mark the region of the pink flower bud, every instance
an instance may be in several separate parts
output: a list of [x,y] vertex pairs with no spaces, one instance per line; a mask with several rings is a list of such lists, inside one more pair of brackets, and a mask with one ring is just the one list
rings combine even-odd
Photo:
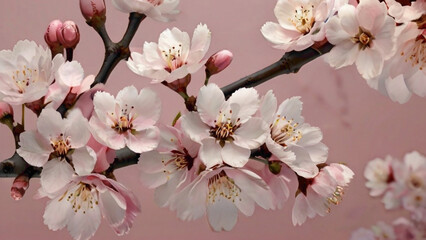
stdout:
[[233,53],[227,50],[222,50],[212,55],[208,60],[205,65],[207,70],[210,75],[213,75],[218,73],[222,71],[229,66],[232,61],[233,57]]
[[49,25],[44,36],[45,41],[51,49],[52,48],[56,47],[61,44],[60,43],[58,40],[56,32],[57,32],[57,30],[61,28],[63,24],[60,20],[53,20]]
[[0,118],[2,118],[7,115],[9,115],[13,116],[13,109],[11,105],[7,103],[3,102],[0,102]]
[[57,35],[58,41],[66,48],[75,48],[79,42],[80,40],[80,35],[78,27],[73,21],[67,21],[63,23],[63,25],[59,28],[58,28],[56,33]]
[[15,178],[15,179],[12,185],[11,192],[11,197],[15,200],[21,200],[29,186],[29,180],[30,178],[24,173]]
[[82,14],[85,18],[87,21],[91,21],[94,17],[104,18],[106,13],[106,11],[105,0],[80,0],[80,9]]

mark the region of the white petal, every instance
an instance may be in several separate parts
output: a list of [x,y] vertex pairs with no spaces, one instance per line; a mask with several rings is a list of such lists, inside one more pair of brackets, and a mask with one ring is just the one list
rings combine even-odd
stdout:
[[211,40],[211,33],[207,26],[208,25],[202,24],[200,23],[194,31],[192,40],[191,51],[188,59],[188,63],[190,64],[199,62],[205,55],[209,48]]
[[41,177],[40,182],[43,189],[48,193],[54,193],[60,190],[70,182],[74,173],[74,170],[69,163],[64,160],[52,159],[45,164],[41,173]]
[[347,66],[353,64],[356,60],[358,56],[359,52],[359,47],[350,40],[346,40],[341,42],[337,45],[333,47],[329,53],[325,55],[325,59],[330,65],[331,66],[335,68],[339,68]]
[[228,231],[232,230],[236,223],[238,218],[238,212],[237,207],[233,204],[231,200],[226,199],[223,197],[217,197],[214,204],[209,204],[207,208],[207,212],[208,220],[210,225],[214,231],[221,231],[223,230]]
[[101,216],[99,207],[95,206],[93,208],[89,208],[85,213],[81,210],[76,213],[70,220],[68,224],[67,228],[71,236],[76,240],[87,240],[94,235],[100,224]]
[[225,101],[225,98],[223,93],[220,89],[216,84],[208,84],[207,86],[203,86],[200,90],[196,103],[197,107],[197,111],[198,111],[203,122],[211,126],[215,125],[214,121],[215,121]]
[[260,108],[260,114],[267,124],[271,124],[273,122],[276,109],[277,109],[277,100],[275,96],[272,91],[273,90],[269,90],[262,99],[261,101]]
[[48,227],[49,229],[54,231],[59,230],[66,226],[69,220],[73,217],[74,213],[74,211],[72,208],[72,204],[65,198],[61,195],[58,196],[58,197],[50,201],[47,205],[43,216],[44,222]]
[[385,85],[387,93],[388,96],[394,101],[396,101],[400,103],[405,103],[410,99],[412,94],[411,93],[406,84],[402,75],[400,75],[394,78],[387,78],[385,81]]
[[251,118],[233,133],[234,143],[239,146],[244,148],[253,149],[259,147],[265,142],[266,138],[269,133],[269,128],[266,122],[259,118]]
[[67,123],[67,127],[64,134],[65,136],[70,137],[71,145],[72,148],[79,148],[85,146],[89,140],[91,136],[91,133],[90,133],[88,120],[84,117],[79,109],[73,109],[75,110],[71,110],[67,117],[66,121]]
[[303,104],[300,100],[301,97],[297,96],[298,97],[293,97],[285,100],[285,101],[281,103],[277,111],[277,115],[280,115],[281,117],[285,117],[288,119],[292,119],[296,122],[300,124],[303,123],[303,118],[301,115]]
[[137,97],[137,103],[135,106],[135,113],[138,114],[136,119],[133,122],[134,129],[137,131],[148,128],[155,124],[158,120],[160,116],[161,110],[161,100],[155,92],[149,89],[143,88]]
[[84,71],[81,65],[77,61],[74,61],[70,62],[66,62],[62,65],[59,68],[55,75],[55,79],[66,85],[70,87],[75,87],[80,86],[84,78]]
[[137,153],[140,153],[150,151],[154,149],[158,146],[160,135],[159,129],[156,127],[151,127],[142,131],[132,132],[134,133],[129,133],[129,134],[126,139],[126,144],[129,148],[131,150]]
[[259,96],[257,92],[254,88],[241,88],[232,94],[228,101],[231,104],[238,104],[240,108],[238,114],[238,116],[241,120],[241,122],[244,122],[258,110],[259,106]]
[[310,207],[307,202],[306,196],[305,196],[301,193],[296,197],[293,208],[292,213],[292,221],[294,226],[298,225],[302,225],[306,220],[308,216],[314,216],[315,214]]
[[209,137],[203,140],[202,143],[199,154],[201,161],[205,164],[207,169],[219,164],[222,164],[222,158],[221,153],[222,149],[215,139]]
[[116,114],[115,113],[116,109],[116,102],[114,96],[106,92],[97,92],[94,96],[93,100],[94,108],[95,111],[97,116],[101,121],[104,124],[108,124],[108,123],[112,125],[112,123],[107,114],[112,113]]
[[72,155],[72,160],[75,170],[75,171],[79,176],[83,176],[88,175],[93,171],[97,158],[97,156],[95,152],[89,147],[83,147],[81,148],[75,149],[75,150]]
[[359,52],[358,59],[357,57],[356,64],[359,73],[364,77],[362,78],[372,78],[377,76],[381,73],[383,68],[384,60],[379,51],[367,48],[364,50]]
[[226,143],[224,147],[221,150],[221,155],[223,159],[223,161],[231,166],[238,168],[238,167],[242,167],[248,162],[250,155],[250,149],[240,147],[233,143]]
[[50,154],[53,150],[48,141],[39,134],[35,132],[29,131],[25,131],[20,136],[20,140],[19,144],[21,147],[17,149],[17,153],[27,162],[32,166],[41,167],[48,161]]
[[64,132],[66,125],[65,121],[61,117],[60,113],[53,109],[44,109],[41,113],[37,121],[37,128],[39,133],[43,135],[46,139],[50,140],[51,137],[58,137],[61,133],[65,133]]
[[359,25],[358,20],[356,14],[356,10],[354,6],[349,4],[343,6],[339,9],[338,14],[340,21],[341,26],[344,31],[351,37],[355,36],[358,33],[359,29]]
[[301,146],[309,146],[314,145],[318,143],[322,140],[323,136],[320,128],[316,127],[311,127],[309,124],[305,123],[298,129],[301,133],[302,134],[302,138],[299,140],[297,144]]
[[181,119],[181,125],[182,129],[191,139],[192,140],[200,144],[202,140],[210,136],[209,129],[210,131],[210,127],[203,122],[200,117],[198,113],[194,112],[189,112],[182,116]]
[[103,216],[107,219],[108,223],[113,226],[116,226],[124,222],[125,218],[126,210],[126,202],[124,198],[118,193],[112,190],[113,189],[109,189],[105,191],[100,193],[99,196]]

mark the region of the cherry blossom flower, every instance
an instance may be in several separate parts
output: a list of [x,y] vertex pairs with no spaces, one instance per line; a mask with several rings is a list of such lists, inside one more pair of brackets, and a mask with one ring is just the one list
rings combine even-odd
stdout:
[[[284,166],[281,168],[280,173],[276,174],[271,172],[268,165],[263,164],[263,165],[259,173],[259,175],[268,185],[273,193],[274,201],[274,206],[278,209],[282,209],[285,203],[289,199],[290,191],[288,185],[290,181],[290,169]],[[254,171],[255,173],[259,172]]]
[[383,72],[377,77],[366,81],[370,87],[377,90],[394,101],[401,103],[405,103],[409,100],[413,93],[421,97],[426,97],[426,44],[425,40],[426,36],[426,30],[424,26],[420,26],[415,22],[410,22],[397,27],[395,32],[397,48],[396,54],[392,58],[385,62]]
[[145,15],[158,21],[167,22],[174,20],[175,16],[180,12],[177,8],[179,4],[180,0],[112,0],[113,5],[119,10],[126,13],[137,12],[141,14],[145,14]]
[[415,20],[419,19],[426,11],[426,1],[422,0],[419,0],[411,2],[411,5],[403,6],[397,1],[393,0],[387,0],[385,1],[388,7],[388,14],[395,18],[395,21],[399,23],[406,23]]
[[154,124],[159,120],[161,109],[161,102],[156,93],[149,89],[143,89],[138,93],[137,89],[133,86],[128,86],[120,91],[116,98],[107,92],[97,92],[93,99],[95,113],[90,120],[91,130],[94,138],[100,143],[107,146],[112,149],[117,150],[124,148],[126,145],[131,150],[138,153],[150,151],[157,147],[159,139],[159,129]]
[[323,40],[325,37],[324,23],[331,14],[334,6],[334,0],[310,0],[306,1],[298,0],[278,0],[274,10],[275,15],[278,20],[278,23],[272,22],[268,22],[263,25],[261,32],[266,39],[275,45],[274,47],[288,52],[293,50],[300,51],[309,47],[316,42]]
[[142,153],[140,157],[139,164],[141,172],[141,179],[144,184],[151,188],[155,188],[155,200],[158,205],[162,207],[167,206],[171,198],[178,188],[193,180],[195,175],[194,172],[199,165],[197,157],[199,148],[199,144],[192,141],[186,136],[178,128],[166,126],[160,127],[161,133],[161,138],[157,149],[149,152]]
[[255,205],[256,204],[265,209],[274,209],[274,203],[273,194],[267,184],[256,174],[246,169],[236,169],[225,167],[213,170],[209,169],[204,171],[193,181],[178,193],[171,203],[170,208],[177,211],[178,217],[183,220],[194,220],[199,218],[206,214],[210,225],[214,231],[230,231],[236,224],[238,217],[238,210],[242,212],[245,216],[250,216],[254,213]]
[[332,164],[323,168],[322,168],[316,177],[312,179],[304,179],[299,177],[299,190],[293,207],[292,218],[294,225],[301,225],[306,221],[307,217],[312,218],[317,215],[324,216],[330,212],[330,205],[337,205],[342,200],[342,196],[344,192],[344,189],[350,181],[354,174],[351,169],[342,164]]
[[364,228],[360,228],[352,233],[350,240],[377,240],[375,235],[373,231],[369,229]]
[[348,4],[341,7],[337,16],[333,16],[326,24],[326,36],[329,42],[335,45],[325,58],[332,67],[339,68],[355,63],[360,74],[366,79],[370,79],[377,76],[382,72],[384,61],[392,57],[395,51],[394,46],[394,41],[395,21],[391,17],[387,15],[387,8],[385,3],[374,0],[361,0],[357,7]]
[[192,140],[201,144],[199,155],[200,159],[208,168],[225,163],[234,167],[242,167],[247,163],[250,156],[250,149],[254,149],[259,147],[265,142],[268,130],[268,126],[261,118],[253,117],[259,106],[259,100],[257,91],[252,88],[242,88],[233,93],[231,97],[226,101],[223,93],[217,85],[213,84],[209,84],[200,89],[196,104],[198,112],[189,112],[182,116],[182,129]]
[[141,76],[147,77],[152,79],[152,83],[159,83],[163,81],[171,82],[178,79],[184,78],[186,75],[194,73],[206,64],[207,59],[203,59],[210,45],[211,37],[211,33],[205,24],[199,24],[193,33],[192,44],[190,41],[189,35],[185,32],[183,32],[177,28],[167,29],[160,34],[158,44],[153,42],[145,42],[142,54],[136,52],[132,52],[131,57],[127,62],[128,67],[135,73]]
[[[121,184],[102,175],[96,174],[89,174],[93,171],[94,161],[92,165],[82,161],[75,161],[74,167],[81,170],[71,177],[68,182],[58,183],[57,190],[47,195],[46,191],[51,190],[47,185],[42,182],[42,188],[40,189],[37,197],[48,197],[51,199],[48,203],[43,216],[44,222],[51,230],[56,231],[66,227],[71,235],[76,240],[86,240],[93,236],[99,226],[102,215],[118,235],[122,235],[128,233],[136,216],[140,211],[140,206],[136,198],[133,193]],[[50,181],[55,181],[55,179],[50,179]]]
[[371,189],[369,194],[374,197],[382,195],[388,188],[388,185],[394,181],[395,181],[393,173],[393,169],[392,167],[395,163],[396,160],[389,156],[384,159],[376,158],[368,163],[366,167],[364,172],[364,176],[367,180],[366,186]]
[[299,96],[288,99],[281,103],[277,111],[277,101],[271,90],[263,98],[260,109],[260,113],[263,118],[270,126],[270,132],[265,143],[269,151],[279,160],[286,164],[300,176],[307,178],[311,178],[317,175],[319,171],[317,165],[323,163],[327,160],[328,152],[328,147],[321,142],[322,138],[322,133],[319,128],[313,127],[306,123],[304,123],[304,119],[301,115],[302,107],[302,103]]
[[8,50],[0,51],[0,99],[12,105],[19,105],[35,101],[47,94],[49,85],[53,82],[56,70],[58,69],[63,62],[63,56],[59,54],[52,61],[52,58],[50,50],[37,45],[35,42],[25,40],[23,41],[19,41],[14,47],[12,51]]
[[88,121],[84,118],[79,110],[71,111],[66,119],[62,119],[60,113],[52,109],[44,109],[41,113],[37,121],[37,131],[27,131],[21,134],[19,144],[21,147],[17,150],[18,154],[22,157],[31,165],[39,167],[43,166],[52,158],[64,159],[78,152],[86,152],[85,147],[91,135],[88,126]]

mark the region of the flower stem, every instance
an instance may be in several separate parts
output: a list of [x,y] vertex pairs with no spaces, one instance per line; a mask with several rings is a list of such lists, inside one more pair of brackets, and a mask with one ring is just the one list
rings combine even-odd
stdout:
[[22,104],[22,108],[20,109],[22,109],[21,122],[22,127],[25,129],[25,106],[26,105]]

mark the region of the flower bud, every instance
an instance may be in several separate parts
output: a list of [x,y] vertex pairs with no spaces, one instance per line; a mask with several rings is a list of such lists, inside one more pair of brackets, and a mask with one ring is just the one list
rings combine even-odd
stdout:
[[11,192],[11,197],[15,200],[21,200],[29,186],[29,176],[25,173],[24,173],[15,178],[15,179],[12,185]]
[[206,70],[210,76],[218,73],[222,71],[229,66],[232,61],[233,57],[233,53],[227,50],[222,50],[212,55],[208,60],[205,65],[206,66]]
[[13,109],[11,105],[7,103],[3,102],[0,102],[0,119],[4,117],[5,116],[9,115],[13,116]]
[[59,28],[58,28],[56,33],[59,41],[65,48],[72,48],[74,49],[76,47],[80,40],[80,35],[78,27],[73,21],[67,21],[63,23],[63,25]]
[[96,17],[99,19],[104,19],[105,17],[106,11],[105,0],[80,0],[80,9],[82,14],[88,22],[93,20],[92,19]]
[[56,35],[57,30],[61,28],[63,24],[60,20],[53,20],[49,25],[44,36],[45,41],[47,44],[51,49],[59,46],[60,44],[59,40],[58,42],[57,33]]

